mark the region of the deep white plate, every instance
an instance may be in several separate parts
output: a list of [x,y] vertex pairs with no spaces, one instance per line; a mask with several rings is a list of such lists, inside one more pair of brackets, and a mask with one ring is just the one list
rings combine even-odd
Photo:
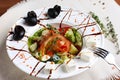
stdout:
[[[5,44],[6,38],[8,31],[13,24],[15,24],[16,20],[18,20],[21,16],[23,17],[28,11],[37,9],[50,6],[52,7],[57,4],[61,5],[62,7],[66,7],[75,9],[82,11],[80,10],[87,12],[91,11],[98,15],[102,22],[105,22],[105,18],[108,16],[113,24],[116,32],[118,35],[118,41],[120,46],[120,23],[119,25],[120,17],[120,6],[115,3],[115,0],[102,0],[99,2],[100,0],[72,0],[68,2],[68,0],[26,0],[24,1],[23,1],[10,8],[7,12],[0,17],[0,80],[36,80],[46,80],[44,79],[38,78],[31,76],[30,76],[19,69],[15,66],[13,65],[8,56],[6,51],[6,47]],[[114,72],[113,68],[111,71],[111,67],[106,64],[103,60],[99,59],[98,60],[90,69],[81,73],[75,76],[63,79],[58,79],[61,80],[97,80],[106,80],[107,77],[111,76],[112,72],[113,74]],[[113,53],[117,52],[116,51],[115,47],[114,49],[114,44],[112,44],[107,40],[105,38],[104,48],[111,51]],[[119,62],[120,56],[119,54],[116,58],[118,64],[120,65],[120,60]],[[105,3],[103,6],[102,3]]]
[[[44,66],[46,65],[45,63],[41,62],[33,57],[30,53],[28,49],[27,41],[29,36],[31,36],[38,30],[44,27],[38,24],[34,26],[29,26],[23,23],[25,23],[25,22],[23,18],[20,18],[15,24],[14,26],[10,28],[6,42],[6,48],[9,56],[11,60],[16,66],[25,72],[29,74],[37,77],[44,78],[48,79],[48,78],[52,79],[65,78],[70,77],[74,75],[76,75],[90,68],[95,62],[97,58],[93,59],[91,62],[87,62],[83,61],[80,59],[75,59],[75,61],[77,68],[76,70],[69,73],[62,71],[62,65],[56,65],[56,70],[51,74],[47,74],[43,73]],[[103,43],[103,38],[102,34],[98,34],[101,33],[101,30],[97,23],[96,23],[94,19],[91,18],[91,16],[78,10],[68,9],[70,8],[64,9],[62,7],[62,10],[58,17],[54,19],[42,20],[40,22],[40,24],[46,25],[47,24],[52,24],[56,26],[59,26],[58,24],[56,25],[56,23],[60,23],[63,19],[63,22],[62,23],[73,26],[75,28],[81,28],[78,31],[82,34],[83,32],[85,37],[83,38],[84,42],[83,49],[85,46],[85,44],[87,40],[94,40],[96,42],[96,46],[97,46],[101,47]],[[19,25],[23,26],[26,32],[25,31],[25,35],[22,40],[18,41],[11,40],[12,34],[9,33],[14,31],[14,29],[15,25]],[[37,13],[38,19],[42,19],[46,18],[46,16],[44,14],[47,12],[48,8],[42,8],[34,11]],[[22,15],[21,17],[23,17]]]

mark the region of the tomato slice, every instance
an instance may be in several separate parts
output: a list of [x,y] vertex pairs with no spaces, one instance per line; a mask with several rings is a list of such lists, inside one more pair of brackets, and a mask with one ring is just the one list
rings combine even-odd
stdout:
[[[69,51],[71,42],[68,40],[63,36],[59,34],[54,34],[56,35],[51,36],[45,41],[42,43],[42,46],[41,44],[38,50],[41,51],[42,51],[42,55],[49,54],[51,57],[54,53],[55,52],[68,52]],[[49,53],[48,49],[51,48],[50,52]],[[53,40],[57,39],[56,40],[56,41]],[[53,42],[55,43],[50,43]]]
[[60,34],[65,35],[66,31],[71,27],[68,26],[66,27],[59,28]]
[[53,56],[54,55],[53,51],[48,51],[50,50],[46,51],[46,54],[50,56]]
[[[57,40],[56,44],[54,49],[56,49],[58,52],[68,52],[69,51],[69,45],[71,44],[67,41],[63,39],[63,40]],[[64,41],[63,41],[64,40]]]
[[60,47],[63,51],[67,51],[67,45],[64,45]]

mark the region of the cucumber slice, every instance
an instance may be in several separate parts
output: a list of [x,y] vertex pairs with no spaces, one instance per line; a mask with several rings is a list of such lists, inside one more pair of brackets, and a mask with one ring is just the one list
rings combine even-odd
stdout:
[[37,48],[37,43],[36,42],[32,44],[32,46],[31,44],[29,48],[31,52],[34,52]]
[[59,60],[58,61],[56,64],[60,64],[64,63],[64,60],[61,59]]
[[35,32],[33,36],[37,36],[38,37],[42,35],[42,32],[46,29],[44,28],[41,29],[36,32]]
[[75,45],[82,47],[82,45],[83,43],[81,34],[75,29],[73,29],[73,31],[75,38]]
[[74,43],[75,41],[75,37],[73,32],[72,29],[67,29],[69,30],[65,33],[65,37],[70,40],[70,41]]
[[71,44],[69,52],[70,53],[73,55],[76,55],[78,53],[78,49],[72,44]]

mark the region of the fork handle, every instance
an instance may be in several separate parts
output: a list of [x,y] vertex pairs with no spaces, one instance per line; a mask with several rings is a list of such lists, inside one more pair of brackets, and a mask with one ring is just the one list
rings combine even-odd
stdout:
[[119,66],[115,64],[111,64],[119,70],[120,73],[120,67],[117,67]]
[[117,64],[110,63],[106,61],[109,65],[113,65],[120,73],[120,66],[119,68]]

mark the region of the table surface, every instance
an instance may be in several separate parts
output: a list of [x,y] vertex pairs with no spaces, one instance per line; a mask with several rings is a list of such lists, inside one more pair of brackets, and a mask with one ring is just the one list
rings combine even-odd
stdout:
[[[6,12],[6,10],[14,5],[19,2],[23,0],[11,0],[13,1],[9,0],[0,0],[0,16]],[[120,4],[120,0],[115,0],[118,4],[119,6]]]
[[[11,0],[13,1],[9,0],[0,0],[0,16],[6,12],[6,10],[14,5],[19,2],[23,0]],[[119,6],[120,4],[120,0],[115,0],[118,4]],[[120,80],[119,78],[118,80]]]
[[5,13],[7,9],[11,7],[15,4],[23,0],[11,0],[13,1],[9,0],[0,0],[0,16]]

